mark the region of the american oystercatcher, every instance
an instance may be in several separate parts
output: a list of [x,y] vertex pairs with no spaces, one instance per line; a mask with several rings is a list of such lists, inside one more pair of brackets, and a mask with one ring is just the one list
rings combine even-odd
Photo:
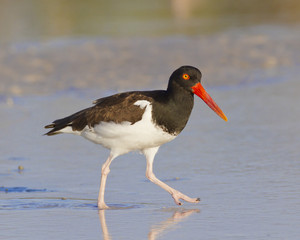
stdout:
[[94,106],[80,111],[62,119],[55,120],[52,124],[45,126],[45,128],[53,128],[46,135],[50,136],[61,133],[71,133],[82,136],[91,141],[110,149],[110,154],[106,162],[102,165],[100,189],[98,199],[98,209],[107,209],[104,199],[104,194],[107,176],[110,171],[109,167],[113,159],[123,154],[133,151],[140,151],[145,155],[147,163],[146,173],[146,177],[151,181],[170,193],[176,204],[181,205],[180,199],[188,202],[195,203],[199,202],[200,198],[191,198],[172,188],[157,178],[153,172],[153,164],[154,158],[160,146],[174,139],[184,128],[190,116],[194,103],[194,93],[198,96],[214,111],[223,119],[227,122],[227,117],[208,94],[200,83],[202,75],[200,71],[196,68],[191,66],[182,66],[173,72],[169,80],[167,90],[143,91],[134,91],[121,93],[99,99],[94,102]]

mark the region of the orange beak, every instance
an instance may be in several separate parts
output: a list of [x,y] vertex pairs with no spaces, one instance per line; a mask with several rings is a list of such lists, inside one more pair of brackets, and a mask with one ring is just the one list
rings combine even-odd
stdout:
[[193,93],[200,97],[210,108],[224,120],[226,121],[228,120],[224,113],[222,111],[214,101],[209,95],[206,91],[201,84],[202,83],[197,83],[192,87],[193,91]]

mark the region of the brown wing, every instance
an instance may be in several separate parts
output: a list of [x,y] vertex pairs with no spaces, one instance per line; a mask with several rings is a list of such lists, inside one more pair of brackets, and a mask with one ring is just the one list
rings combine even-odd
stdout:
[[151,101],[151,97],[146,95],[141,92],[126,92],[99,99],[94,102],[95,106],[82,110],[74,114],[62,119],[55,120],[52,124],[45,126],[45,128],[54,128],[45,135],[53,135],[59,133],[59,129],[60,130],[70,125],[74,131],[80,131],[87,126],[92,127],[101,122],[112,122],[119,123],[127,121],[133,124],[142,119],[145,110],[134,104],[137,100],[146,100]]

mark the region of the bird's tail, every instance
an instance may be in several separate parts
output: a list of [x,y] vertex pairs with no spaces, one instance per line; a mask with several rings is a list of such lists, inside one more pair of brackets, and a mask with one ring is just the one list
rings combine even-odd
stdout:
[[67,117],[53,121],[54,122],[50,124],[45,126],[46,129],[52,128],[50,131],[44,134],[50,136],[58,134],[65,132],[71,132],[69,131],[62,131],[64,130],[68,127],[71,127],[72,131],[76,130],[78,129],[74,129],[73,124],[74,121],[81,118],[84,113],[85,110],[81,110],[83,111],[80,111]]

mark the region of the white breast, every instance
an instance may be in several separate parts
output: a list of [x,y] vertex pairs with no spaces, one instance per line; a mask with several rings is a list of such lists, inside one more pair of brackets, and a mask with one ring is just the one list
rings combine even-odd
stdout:
[[134,105],[139,105],[142,109],[146,108],[141,120],[133,124],[126,121],[121,123],[107,122],[102,122],[92,128],[86,127],[81,131],[80,135],[95,143],[100,144],[107,148],[119,153],[122,154],[132,151],[138,150],[142,150],[147,148],[156,147],[161,145],[174,139],[177,136],[168,133],[164,131],[152,121],[152,106],[150,102],[145,100],[139,100],[134,103]]

